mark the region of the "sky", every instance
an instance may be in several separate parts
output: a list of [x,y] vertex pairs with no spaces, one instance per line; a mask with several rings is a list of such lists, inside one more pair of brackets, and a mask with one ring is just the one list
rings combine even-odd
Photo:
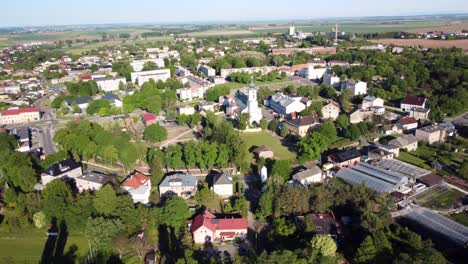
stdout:
[[233,21],[237,22],[265,20],[285,20],[345,17],[384,16],[434,14],[468,13],[468,5],[467,0],[382,0],[336,0],[332,1],[320,0],[183,0],[80,0],[76,1],[58,0],[17,0],[13,1],[2,1],[1,6],[0,27],[11,26],[71,25],[78,24],[136,23],[206,22],[212,22]]

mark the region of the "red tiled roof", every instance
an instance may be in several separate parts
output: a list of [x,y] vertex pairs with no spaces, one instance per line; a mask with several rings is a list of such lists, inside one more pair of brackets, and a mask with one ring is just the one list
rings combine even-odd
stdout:
[[151,121],[156,119],[155,115],[154,114],[150,114],[150,113],[148,114],[144,114],[143,119],[146,121]]
[[191,228],[191,232],[195,231],[201,227],[204,226],[213,232],[217,230],[229,230],[248,229],[248,219],[246,218],[217,219],[214,215],[209,212],[205,210],[194,217]]
[[135,175],[131,176],[124,181],[123,186],[133,188],[131,189],[136,189],[142,186],[147,183],[150,179],[151,178],[140,173],[136,173]]
[[405,117],[401,119],[400,122],[401,125],[405,125],[417,123],[417,120],[413,117]]
[[401,104],[405,104],[414,105],[422,106],[425,103],[426,99],[422,97],[410,96],[409,96],[405,98],[401,101]]
[[5,110],[0,112],[2,116],[11,115],[17,115],[22,113],[33,112],[38,112],[39,110],[38,108],[34,107],[26,107],[28,108],[23,108],[15,109]]
[[85,75],[81,77],[81,80],[92,80],[92,75]]

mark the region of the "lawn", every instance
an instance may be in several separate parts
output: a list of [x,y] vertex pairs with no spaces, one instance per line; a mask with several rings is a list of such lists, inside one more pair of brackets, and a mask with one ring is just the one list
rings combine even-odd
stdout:
[[461,198],[464,194],[456,190],[452,189],[448,191],[421,205],[428,208],[441,209],[450,209],[452,205],[457,199]]
[[[31,229],[23,230],[13,233],[1,231],[0,234],[0,263],[7,259],[13,260],[16,263],[37,263],[40,261],[47,238],[45,234],[46,230]],[[70,233],[65,246],[64,255],[69,251],[70,246],[76,245],[78,249],[76,256],[83,256],[87,253],[88,245],[87,239],[81,234]]]
[[266,132],[262,132],[250,133],[246,132],[241,134],[241,137],[245,140],[247,145],[249,149],[253,146],[259,146],[263,145],[268,146],[272,148],[274,152],[274,156],[279,159],[287,160],[296,159],[296,154],[290,151],[287,147],[283,146],[279,140],[270,134]]
[[425,161],[407,152],[401,151],[397,159],[414,165],[425,169],[431,169],[425,162]]

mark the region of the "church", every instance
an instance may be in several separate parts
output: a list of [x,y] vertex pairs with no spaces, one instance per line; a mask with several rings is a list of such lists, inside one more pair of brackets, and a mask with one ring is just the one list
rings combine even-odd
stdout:
[[239,116],[242,113],[248,113],[250,118],[248,123],[251,125],[256,122],[258,125],[263,117],[261,110],[258,105],[257,96],[257,89],[253,81],[253,77],[252,77],[250,86],[249,86],[247,94],[244,93],[239,90],[236,92],[235,96],[231,102],[226,106],[226,114],[231,116],[235,115]]

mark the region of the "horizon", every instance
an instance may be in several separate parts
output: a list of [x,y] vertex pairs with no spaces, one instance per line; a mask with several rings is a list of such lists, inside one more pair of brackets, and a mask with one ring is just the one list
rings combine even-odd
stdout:
[[[208,0],[203,3],[181,0],[179,5],[167,2],[157,3],[146,0],[138,0],[130,3],[120,0],[112,1],[112,5],[106,5],[110,0],[101,1],[97,3],[89,0],[82,0],[80,5],[72,7],[75,14],[85,14],[89,16],[69,16],[70,7],[60,1],[54,0],[36,2],[28,0],[21,4],[9,2],[4,3],[5,10],[11,10],[0,18],[0,28],[19,27],[62,26],[85,25],[143,24],[187,24],[220,23],[240,23],[255,22],[313,20],[328,19],[350,19],[363,18],[427,16],[444,15],[464,15],[468,13],[468,5],[459,0],[448,0],[443,2],[415,0],[407,3],[403,0],[397,0],[376,5],[371,0],[355,1],[336,0],[334,4],[343,8],[329,8],[328,3],[301,0],[293,5],[277,5],[280,1],[276,0],[270,1],[262,0],[251,3],[246,0],[240,0],[233,4],[221,3],[212,0]],[[212,10],[221,10],[213,14]],[[244,6],[252,7],[246,10]],[[142,8],[143,4],[148,8]],[[172,13],[171,10],[178,10]]]

